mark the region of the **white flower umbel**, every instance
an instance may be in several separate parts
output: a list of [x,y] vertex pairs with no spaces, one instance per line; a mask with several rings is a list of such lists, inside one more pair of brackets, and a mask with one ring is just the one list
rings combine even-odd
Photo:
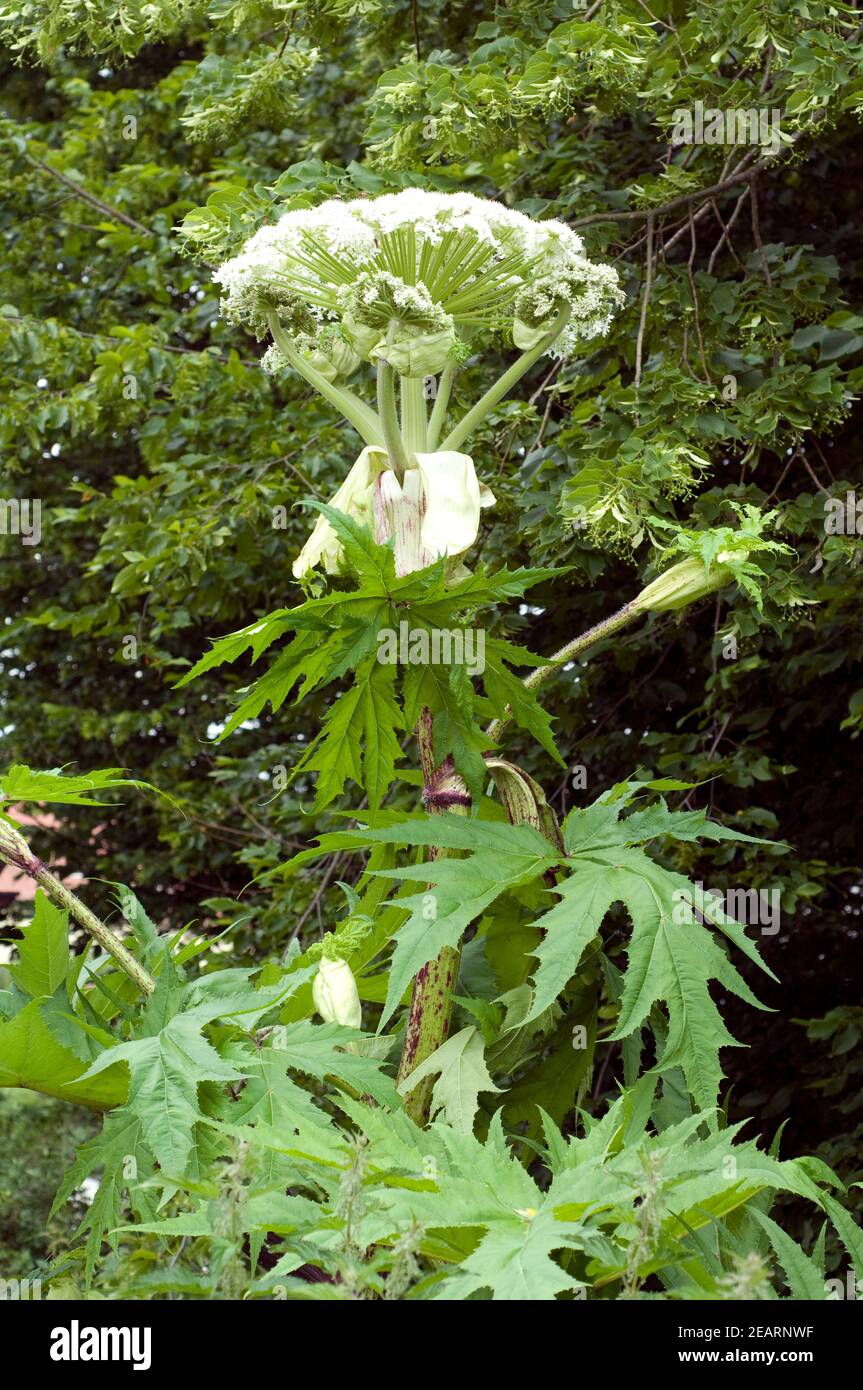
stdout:
[[274,225],[267,225],[250,238],[241,253],[218,268],[214,276],[223,289],[223,311],[231,319],[262,330],[265,316],[262,307],[302,301],[322,324],[343,315],[349,302],[355,315],[364,305],[377,320],[395,317],[406,322],[442,312],[468,331],[511,329],[516,299],[533,286],[547,302],[547,318],[565,301],[572,305],[571,340],[581,323],[583,336],[607,319],[621,299],[614,270],[587,260],[581,238],[558,220],[537,221],[495,202],[466,193],[450,194],[408,188],[398,193],[346,202],[332,199],[316,208],[288,212]]
[[[543,354],[570,356],[582,341],[605,331],[623,299],[614,269],[588,260],[581,239],[561,221],[536,221],[494,201],[473,196],[409,189],[373,198],[328,201],[316,208],[289,212],[251,237],[239,254],[216,270],[225,314],[261,335],[268,327],[275,342],[263,359],[268,370],[295,369],[357,429],[367,446],[332,503],[368,522],[371,491],[378,539],[397,537],[397,564],[414,569],[441,554],[462,555],[477,537],[480,507],[494,500],[480,485],[469,456],[458,451],[470,434]],[[521,348],[520,356],[459,420],[447,420],[452,384],[459,364],[484,346]],[[321,561],[331,573],[340,567],[340,546],[327,522],[319,521],[293,570],[299,576]],[[376,407],[344,383],[349,375],[359,381],[363,362],[375,369]],[[422,378],[439,377],[434,408],[428,417]],[[400,415],[396,400],[396,377],[400,383]]]

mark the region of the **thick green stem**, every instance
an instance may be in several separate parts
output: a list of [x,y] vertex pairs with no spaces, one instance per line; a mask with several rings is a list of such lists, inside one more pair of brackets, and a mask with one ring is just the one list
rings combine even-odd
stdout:
[[[534,688],[544,682],[553,673],[593,644],[612,635],[643,614],[643,610],[630,602],[608,618],[595,625],[565,645],[552,655],[547,665],[535,669],[523,682],[526,688]],[[486,729],[488,736],[495,740],[499,739],[511,716],[509,712],[504,718],[493,720]]]
[[569,306],[557,316],[551,330],[532,348],[524,352],[520,356],[467,413],[446,437],[441,446],[441,450],[457,450],[500,400],[511,391],[521,378],[552,345],[564,327],[569,316]]
[[427,451],[427,411],[422,378],[401,377],[401,424],[403,441],[408,455]]
[[428,427],[427,438],[429,451],[435,451],[439,440],[449,404],[452,387],[457,369],[456,362],[450,362],[444,367],[437,385],[437,392]]
[[394,381],[395,377],[394,369],[381,358],[377,365],[377,387],[378,411],[382,427],[384,444],[388,454],[390,465],[401,483],[408,466],[408,458],[400,431],[395,399]]
[[[415,977],[397,1083],[402,1084],[413,1071],[445,1042],[448,1035],[452,1009],[452,999],[458,975],[460,953],[457,948],[445,947],[436,958],[424,965]],[[454,813],[468,815],[470,807],[470,797],[456,773],[445,768],[435,770],[432,735],[432,719],[429,709],[425,707],[416,727],[423,777],[423,801],[430,814]],[[405,1112],[419,1125],[428,1123],[434,1080],[426,1077],[405,1096]],[[435,858],[444,852],[431,847],[428,858]]]
[[347,388],[338,386],[328,380],[297,351],[281,324],[275,311],[271,310],[267,314],[267,321],[275,343],[284,356],[299,374],[339,411],[354,427],[367,444],[381,448],[384,444],[384,435],[380,421],[375,411]]

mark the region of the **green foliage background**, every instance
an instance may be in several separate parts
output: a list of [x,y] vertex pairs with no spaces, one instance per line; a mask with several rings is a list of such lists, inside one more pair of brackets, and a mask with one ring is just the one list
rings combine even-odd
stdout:
[[[629,300],[607,339],[555,373],[542,363],[517,399],[502,404],[473,451],[499,502],[484,518],[481,558],[491,565],[570,565],[569,575],[499,608],[493,631],[547,654],[637,593],[676,528],[728,523],[727,499],[777,508],[778,534],[796,553],[765,560],[771,578],[763,613],[727,591],[683,617],[653,618],[550,682],[545,697],[565,760],[586,770],[588,796],[510,730],[508,745],[568,810],[630,774],[704,781],[712,815],[738,829],[788,842],[727,879],[728,845],[678,846],[672,866],[710,885],[782,889],[782,929],[761,944],[780,985],[756,986],[777,1015],[756,1015],[725,1000],[730,1030],[753,1048],[730,1056],[733,1114],[775,1130],[816,1055],[797,1023],[859,1000],[858,738],[863,722],[860,537],[825,534],[824,500],[863,490],[858,398],[863,372],[859,231],[863,65],[857,8],[814,0],[755,0],[733,5],[602,0],[583,9],[528,0],[499,6],[335,0],[310,3],[0,4],[4,186],[0,199],[0,496],[42,498],[44,542],[33,549],[1,535],[0,749],[3,765],[123,767],[173,793],[188,813],[138,797],[100,822],[100,877],[132,883],[151,914],[178,927],[207,910],[215,928],[235,920],[238,892],[336,820],[309,814],[311,786],[272,792],[274,770],[295,764],[333,696],[331,690],[261,718],[220,746],[210,740],[232,711],[224,669],[178,692],[171,687],[213,638],[297,598],[289,566],[310,525],[301,498],[332,495],[359,443],[295,377],[273,382],[256,367],[261,347],[221,321],[209,270],[280,206],[419,183],[495,196],[533,215],[559,215],[581,229],[590,255],[616,263]],[[238,959],[280,948],[296,928],[333,924],[351,856],[244,892],[244,922],[231,936]],[[674,110],[704,106],[779,110],[785,145],[776,161],[751,146],[671,147]],[[842,1131],[826,1102],[791,1107],[790,1150],[814,1148]],[[93,816],[70,806],[59,835],[35,843],[82,866],[89,858]],[[494,371],[489,361],[465,374],[466,398]],[[403,786],[389,804],[411,806],[416,791]],[[854,1178],[859,1159],[843,1153],[839,1171]],[[273,507],[287,507],[287,528],[272,527]]]

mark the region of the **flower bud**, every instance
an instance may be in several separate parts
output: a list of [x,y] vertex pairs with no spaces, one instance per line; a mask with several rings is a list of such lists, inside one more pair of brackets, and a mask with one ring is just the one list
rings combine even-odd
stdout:
[[341,326],[348,343],[353,350],[360,358],[369,360],[372,349],[377,345],[381,338],[381,328],[361,321],[352,312],[345,312],[342,317]]
[[309,349],[305,359],[327,380],[334,383],[338,378],[351,375],[360,364],[360,357],[344,340],[336,336],[332,335],[322,339]]
[[553,330],[559,327],[559,315],[569,302],[568,283],[565,279],[539,275],[522,290],[515,300],[512,335],[515,346],[524,351],[534,348]]
[[355,371],[360,364],[360,356],[343,338],[334,335],[325,347],[326,355],[335,368],[339,376],[348,377]]
[[304,359],[322,376],[328,381],[334,382],[339,375],[337,367],[327,354],[317,347],[304,354]]
[[361,1029],[362,1009],[355,979],[348,963],[342,958],[330,959],[322,957],[319,970],[313,984],[312,995],[314,1006],[325,1022],[335,1022],[347,1027]]
[[732,579],[722,562],[726,552],[720,552],[715,565],[709,570],[700,558],[690,557],[671,567],[644,588],[631,604],[639,612],[665,612],[678,610],[725,586]]
[[533,324],[516,317],[513,324],[513,341],[516,347],[523,351],[527,351],[537,346],[543,338],[547,336],[556,323],[556,315],[553,315],[546,320]]
[[454,323],[450,320],[444,327],[431,331],[424,331],[408,324],[401,325],[397,338],[390,342],[383,338],[371,349],[370,356],[372,360],[383,359],[402,376],[412,378],[436,375],[442,371],[452,354],[456,339]]

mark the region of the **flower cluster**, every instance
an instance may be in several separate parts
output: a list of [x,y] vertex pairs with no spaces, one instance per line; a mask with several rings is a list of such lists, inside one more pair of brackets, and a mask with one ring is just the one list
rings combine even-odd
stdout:
[[381,337],[356,331],[395,322],[447,332],[453,341],[456,326],[465,335],[510,330],[518,346],[527,326],[548,332],[563,309],[567,323],[548,350],[566,356],[580,340],[606,330],[614,309],[624,302],[614,269],[586,259],[580,237],[558,220],[536,221],[501,204],[466,193],[447,194],[411,188],[398,193],[347,202],[332,199],[316,208],[288,212],[275,224],[264,227],[249,240],[241,252],[214,273],[223,290],[223,310],[228,317],[262,333],[268,307],[294,309],[297,299],[306,305],[318,326],[334,320],[344,323],[356,351],[369,360]]
[[[580,340],[606,330],[614,309],[624,302],[614,269],[587,260],[580,238],[559,220],[535,221],[495,202],[470,195],[409,189],[369,199],[327,201],[315,209],[293,211],[253,235],[240,253],[217,270],[226,316],[274,338],[263,365],[275,373],[291,367],[340,410],[366,444],[331,504],[372,531],[379,542],[393,541],[397,574],[406,574],[446,555],[448,579],[462,572],[461,558],[477,539],[481,508],[495,501],[460,445],[543,352],[566,357]],[[478,345],[497,338],[522,350],[520,358],[448,431],[444,429],[455,372]],[[299,579],[320,563],[328,573],[341,573],[344,551],[330,521],[321,516],[292,568]],[[345,384],[363,362],[375,365],[377,410]],[[422,379],[441,377],[429,419]]]
[[566,357],[573,353],[579,341],[607,332],[615,309],[625,302],[613,268],[602,264],[591,264],[583,256],[571,255],[566,263],[532,279],[515,298],[513,337],[516,346],[524,350],[532,348],[552,330],[558,318],[563,319],[563,328],[547,350],[553,356]]
[[768,577],[758,563],[750,559],[753,554],[782,556],[794,553],[786,544],[764,538],[764,531],[778,522],[777,511],[763,513],[753,505],[727,502],[738,518],[738,527],[715,527],[702,531],[678,529],[669,549],[684,553],[685,558],[667,569],[643,589],[631,606],[640,612],[669,612],[681,609],[734,581],[753,599],[759,611],[763,610],[762,588]]

